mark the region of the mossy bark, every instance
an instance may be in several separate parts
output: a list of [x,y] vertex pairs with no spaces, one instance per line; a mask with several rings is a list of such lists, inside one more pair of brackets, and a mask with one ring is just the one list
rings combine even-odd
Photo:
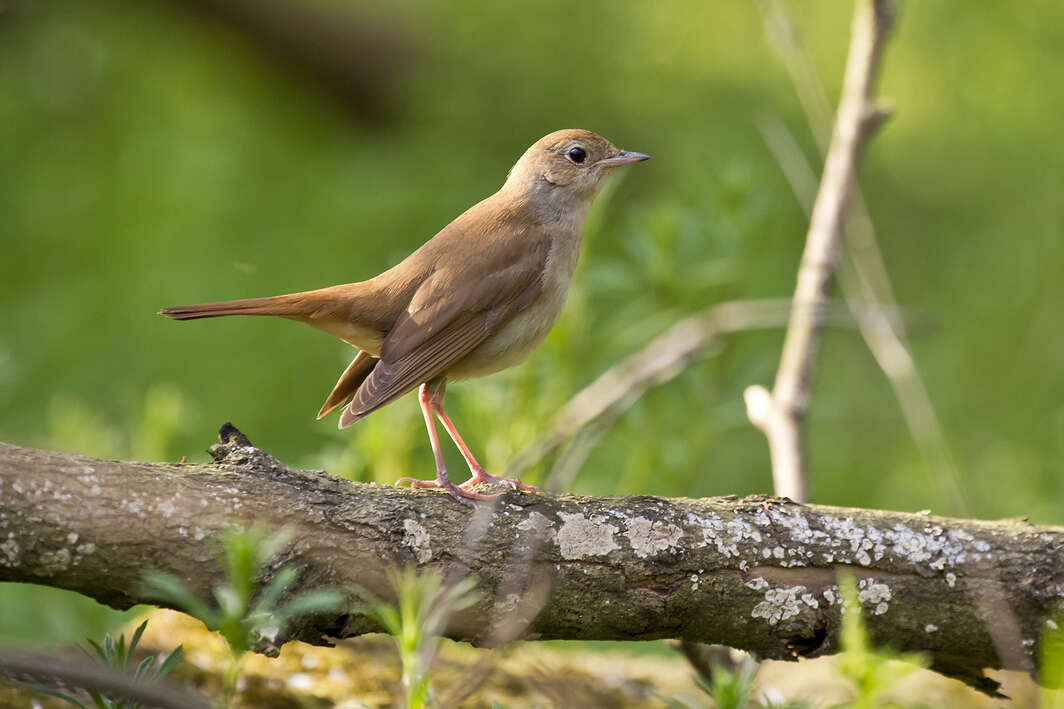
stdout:
[[[475,576],[483,596],[477,605],[452,617],[446,635],[479,644],[496,644],[513,638],[623,640],[679,638],[746,648],[765,658],[809,657],[837,651],[840,605],[837,581],[841,572],[854,575],[874,641],[896,649],[928,652],[936,669],[985,687],[984,666],[1032,670],[1042,630],[1064,596],[1063,529],[1012,521],[987,522],[891,512],[806,505],[770,498],[666,499],[646,496],[588,497],[508,492],[495,502],[466,506],[439,492],[355,483],[318,471],[294,471],[255,447],[230,427],[212,451],[218,464],[206,465],[112,461],[0,444],[0,581],[30,582],[74,590],[121,609],[145,600],[139,588],[151,568],[174,573],[205,598],[223,578],[214,556],[219,533],[227,527],[257,521],[294,530],[294,539],[276,564],[293,563],[301,569],[299,588],[357,585],[388,599],[387,569],[405,565],[436,569],[451,577]],[[370,620],[354,612],[309,620],[293,632],[301,639],[318,643],[377,630]]]

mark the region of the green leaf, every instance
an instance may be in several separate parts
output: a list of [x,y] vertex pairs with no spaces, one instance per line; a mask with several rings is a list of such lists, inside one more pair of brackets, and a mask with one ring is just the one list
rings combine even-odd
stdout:
[[112,709],[109,704],[100,693],[97,689],[88,688],[87,690],[97,709]]
[[171,672],[181,660],[183,656],[183,646],[179,645],[173,650],[161,664],[156,671],[155,676],[156,679],[161,679]]
[[129,644],[128,652],[132,655],[140,641],[140,640],[147,625],[148,621],[144,620],[136,629]]
[[300,616],[331,612],[343,607],[344,595],[337,590],[331,589],[316,589],[304,593],[292,599],[278,611],[278,615],[283,616],[286,620]]
[[215,616],[208,605],[185,586],[181,580],[171,574],[163,572],[154,571],[147,574],[143,587],[144,595],[148,598],[171,604],[200,619],[209,627],[217,624]]
[[126,650],[125,634],[120,634],[118,640],[114,645],[114,656],[112,664],[115,667],[123,670],[127,669],[128,657]]
[[156,657],[153,655],[145,658],[138,664],[134,673],[135,679],[140,680],[146,677],[154,664]]
[[260,594],[251,614],[267,614],[272,612],[284,591],[298,578],[298,570],[289,566],[285,566],[280,569],[266,586]]
[[247,597],[241,595],[238,590],[231,586],[227,585],[214,588],[214,594],[221,612],[221,616],[226,620],[238,619],[244,617],[247,607],[246,603]]
[[60,699],[80,709],[88,709],[84,704],[58,690],[43,685],[33,684],[25,684],[24,686],[36,692]]
[[[106,665],[109,664],[109,660],[110,656],[108,651],[109,645],[109,636],[105,636],[104,644],[103,646],[91,639],[85,639],[95,651],[99,660]],[[90,653],[90,658],[92,657]]]

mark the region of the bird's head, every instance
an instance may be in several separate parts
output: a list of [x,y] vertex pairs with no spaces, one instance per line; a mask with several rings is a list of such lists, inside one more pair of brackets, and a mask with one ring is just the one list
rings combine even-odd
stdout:
[[529,199],[560,207],[564,204],[590,204],[597,192],[604,178],[613,168],[649,159],[650,155],[622,150],[605,138],[587,130],[567,129],[550,133],[528,148],[510,171],[504,188],[515,194],[520,194]]

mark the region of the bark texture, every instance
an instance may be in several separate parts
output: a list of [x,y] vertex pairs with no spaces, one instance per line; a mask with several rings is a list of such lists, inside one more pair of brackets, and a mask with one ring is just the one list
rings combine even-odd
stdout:
[[[295,530],[294,540],[276,564],[295,563],[302,571],[297,588],[356,585],[390,598],[386,569],[406,565],[437,569],[452,577],[474,575],[484,595],[477,605],[451,619],[446,635],[482,645],[513,638],[627,640],[677,638],[744,648],[766,658],[810,657],[836,651],[840,612],[838,572],[854,574],[873,640],[893,648],[928,652],[937,670],[991,689],[981,670],[987,666],[1032,670],[1042,629],[1064,597],[1063,529],[1012,521],[987,522],[891,512],[796,504],[785,499],[753,498],[666,499],[646,496],[609,497],[508,493],[494,503],[466,506],[441,493],[356,483],[316,471],[293,471],[252,445],[233,427],[222,427],[223,443],[211,448],[218,464],[204,465],[112,461],[0,444],[0,581],[29,582],[75,590],[119,609],[144,601],[139,591],[145,572],[154,568],[175,574],[206,598],[222,576],[214,555],[217,535],[228,526],[258,521]],[[293,632],[303,640],[320,643],[377,630],[369,620],[354,613],[312,619]]]

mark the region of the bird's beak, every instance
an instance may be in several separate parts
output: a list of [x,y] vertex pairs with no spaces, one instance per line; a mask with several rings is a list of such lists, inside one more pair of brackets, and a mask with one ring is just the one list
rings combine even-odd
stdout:
[[623,150],[613,156],[600,160],[597,164],[601,166],[610,167],[614,167],[639,162],[650,159],[652,156],[642,153]]

